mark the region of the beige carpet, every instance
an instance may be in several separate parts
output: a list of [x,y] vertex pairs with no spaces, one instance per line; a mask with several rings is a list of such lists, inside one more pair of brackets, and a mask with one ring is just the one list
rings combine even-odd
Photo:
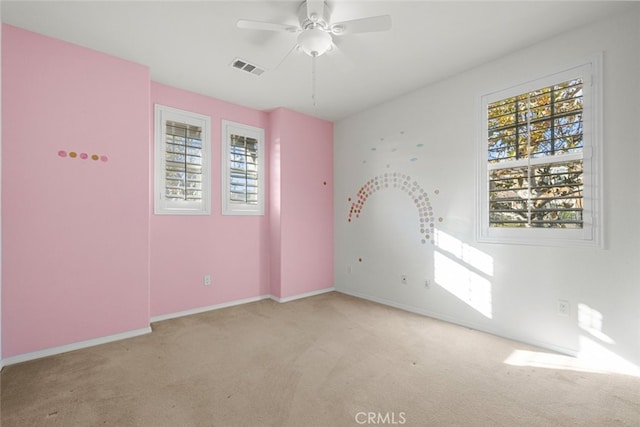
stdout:
[[6,367],[1,374],[1,427],[50,426],[327,426],[390,425],[421,426],[640,426],[640,379],[629,376],[509,365],[503,362],[516,350],[543,350],[334,292],[283,304],[268,300],[153,324],[153,334]]

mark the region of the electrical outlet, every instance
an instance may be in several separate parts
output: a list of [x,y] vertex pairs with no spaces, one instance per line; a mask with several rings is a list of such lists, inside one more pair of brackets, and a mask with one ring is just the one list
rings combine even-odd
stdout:
[[203,278],[203,284],[206,286],[210,286],[212,284],[212,280],[210,275],[205,275]]
[[406,284],[408,283],[407,280],[407,276],[406,274],[402,274],[401,277],[401,282],[402,284]]
[[425,283],[425,288],[429,289],[430,287],[431,289],[431,283],[429,279],[425,279],[424,285]]
[[560,299],[559,301],[558,299],[557,311],[558,315],[565,316],[569,316],[570,314],[570,306],[569,301]]

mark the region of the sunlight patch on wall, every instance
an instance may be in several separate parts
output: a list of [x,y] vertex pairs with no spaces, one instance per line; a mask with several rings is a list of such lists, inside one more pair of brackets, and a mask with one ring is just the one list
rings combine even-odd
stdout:
[[602,325],[603,315],[598,311],[585,304],[580,303],[578,306],[578,326],[589,334],[607,344],[615,344],[615,341],[607,335],[602,332]]
[[448,234],[440,230],[436,229],[434,235],[435,245],[440,249],[447,252],[477,270],[489,276],[493,276],[493,258],[489,255],[471,246]]
[[434,253],[434,282],[486,317],[492,319],[492,290],[491,281],[485,276],[493,276],[493,261],[492,257],[464,243],[452,236],[440,230],[435,230],[435,244],[437,249]]
[[640,377],[640,368],[609,349],[604,345],[614,345],[615,341],[602,331],[603,317],[601,312],[581,302],[578,306],[578,327],[590,335],[581,334],[578,338],[579,347],[575,357],[552,353],[515,350],[503,363],[515,366],[528,366],[552,369],[560,369],[596,373],[614,373]]

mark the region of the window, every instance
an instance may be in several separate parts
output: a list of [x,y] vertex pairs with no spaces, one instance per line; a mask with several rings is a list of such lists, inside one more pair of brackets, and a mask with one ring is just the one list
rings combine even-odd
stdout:
[[597,245],[600,241],[597,223],[599,208],[599,113],[599,58],[595,58],[589,63],[531,82],[482,97],[482,140],[479,158],[480,181],[479,196],[479,240],[490,242],[540,244],[554,245],[573,244]]
[[222,207],[224,215],[264,215],[264,129],[253,127],[223,120],[222,127],[223,170],[222,183]]
[[210,118],[206,116],[160,105],[155,105],[155,214],[210,215]]

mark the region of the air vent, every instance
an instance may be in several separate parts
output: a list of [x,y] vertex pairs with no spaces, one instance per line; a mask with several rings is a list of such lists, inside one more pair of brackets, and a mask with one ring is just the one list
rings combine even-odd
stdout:
[[249,73],[255,75],[260,76],[265,70],[259,66],[250,63],[242,59],[236,58],[230,65],[235,68]]

